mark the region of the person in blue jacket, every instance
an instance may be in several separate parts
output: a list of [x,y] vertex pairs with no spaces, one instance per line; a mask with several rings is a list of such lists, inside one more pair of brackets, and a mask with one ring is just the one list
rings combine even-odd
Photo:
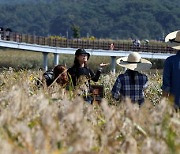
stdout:
[[180,108],[180,30],[169,33],[165,38],[165,42],[171,47],[177,51],[176,55],[171,56],[166,59],[164,64],[163,77],[163,81],[162,85],[163,95],[164,97],[168,97],[172,99],[169,100],[172,100],[174,104],[175,108]]

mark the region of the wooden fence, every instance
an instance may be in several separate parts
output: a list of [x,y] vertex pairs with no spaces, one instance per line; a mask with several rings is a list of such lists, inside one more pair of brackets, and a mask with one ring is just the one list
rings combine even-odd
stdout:
[[14,33],[16,32],[11,32],[7,35],[4,31],[0,33],[1,37],[0,38],[4,40],[11,41],[15,41],[15,42],[35,44],[42,45],[57,47],[70,48],[77,48],[94,49],[98,49],[109,50],[110,44],[113,43],[114,43],[114,50],[131,51],[151,52],[152,53],[175,53],[176,51],[166,45],[158,44],[153,45],[147,44],[143,44],[139,47],[135,46],[132,42],[128,43],[124,43],[119,41],[115,41],[97,40],[93,40],[73,39],[59,38],[45,37],[37,36],[24,34]]

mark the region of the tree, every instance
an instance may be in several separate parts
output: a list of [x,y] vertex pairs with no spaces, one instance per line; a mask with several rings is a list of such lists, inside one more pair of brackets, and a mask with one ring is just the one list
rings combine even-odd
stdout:
[[80,27],[74,24],[73,24],[71,28],[73,32],[73,38],[80,38]]

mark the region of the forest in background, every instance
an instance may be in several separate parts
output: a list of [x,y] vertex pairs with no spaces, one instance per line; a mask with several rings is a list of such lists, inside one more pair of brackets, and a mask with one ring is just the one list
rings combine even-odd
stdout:
[[72,38],[72,27],[75,26],[79,29],[81,37],[86,37],[93,36],[96,38],[125,39],[136,39],[134,38],[143,39],[152,39],[157,40],[162,39],[168,33],[175,30],[178,30],[180,25],[180,0],[153,0],[149,1],[145,0],[90,0],[59,0],[61,1],[52,0],[0,0],[0,27],[8,27],[17,32],[29,34],[33,34],[42,36],[53,35],[65,37]]

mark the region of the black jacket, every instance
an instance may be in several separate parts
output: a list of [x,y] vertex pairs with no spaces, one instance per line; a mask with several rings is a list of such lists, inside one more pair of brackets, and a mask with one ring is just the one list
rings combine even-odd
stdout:
[[72,67],[68,69],[68,73],[69,73],[72,79],[73,85],[75,86],[77,85],[77,81],[79,77],[83,75],[83,76],[87,76],[88,80],[89,78],[89,84],[91,79],[92,81],[97,82],[99,79],[101,72],[101,70],[97,70],[96,75],[90,68],[86,67],[80,67],[72,66]]

